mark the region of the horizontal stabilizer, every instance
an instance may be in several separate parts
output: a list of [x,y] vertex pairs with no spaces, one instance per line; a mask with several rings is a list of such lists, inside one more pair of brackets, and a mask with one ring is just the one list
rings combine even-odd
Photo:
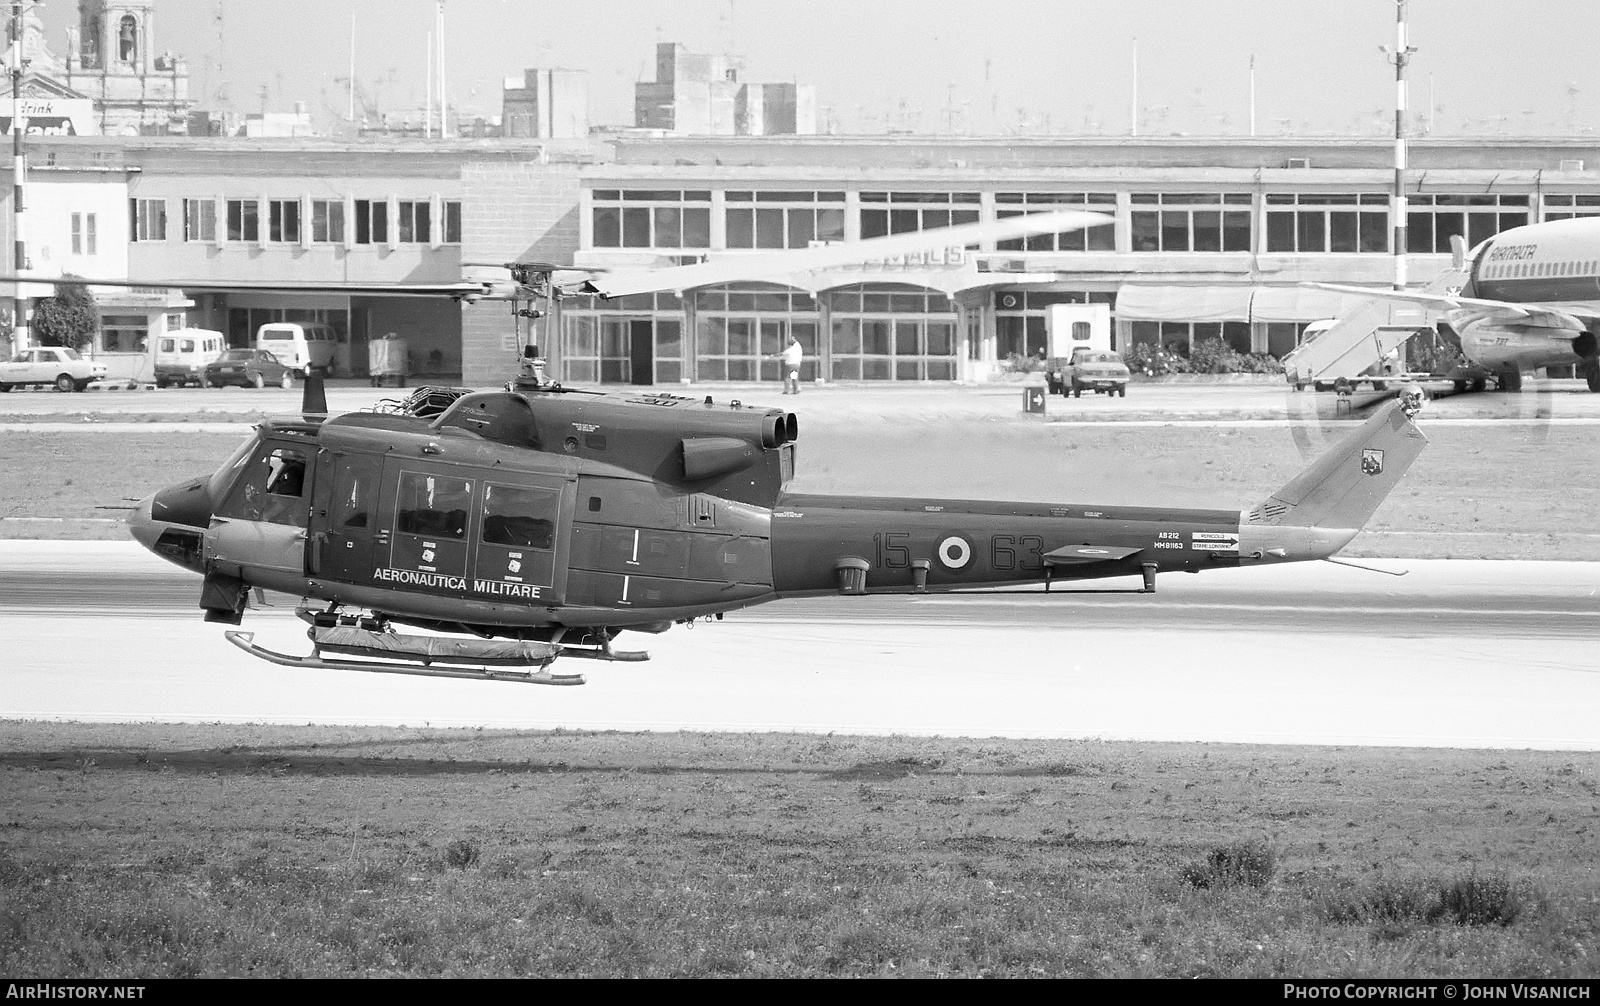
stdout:
[[1045,565],[1052,566],[1083,565],[1092,563],[1124,559],[1140,552],[1144,549],[1115,546],[1085,544],[1081,545],[1067,546],[1053,550],[1044,556]]

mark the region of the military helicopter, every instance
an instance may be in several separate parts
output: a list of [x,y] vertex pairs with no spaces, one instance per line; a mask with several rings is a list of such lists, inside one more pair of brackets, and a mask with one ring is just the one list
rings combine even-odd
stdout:
[[[547,667],[559,656],[642,661],[647,654],[612,648],[620,631],[659,633],[677,624],[787,597],[944,592],[1136,575],[1151,593],[1158,575],[1331,557],[1352,539],[1427,443],[1413,422],[1421,394],[1405,394],[1371,417],[1281,489],[1244,511],[796,494],[785,489],[795,471],[798,424],[792,412],[669,394],[575,390],[541,380],[530,357],[527,375],[502,390],[419,389],[397,410],[265,423],[214,473],[169,487],[140,502],[130,519],[133,535],[150,550],[202,576],[200,604],[208,621],[240,625],[252,587],[299,596],[314,653],[295,657],[257,646],[251,633],[229,631],[228,639],[253,655],[284,665],[564,684],[582,683],[582,675],[552,674]],[[429,635],[394,631],[397,625],[431,630]]]
[[[613,647],[621,631],[648,633],[781,598],[1043,587],[1110,577],[1140,576],[1140,593],[1154,592],[1158,574],[1330,558],[1353,538],[1427,443],[1414,423],[1422,395],[1409,391],[1372,416],[1276,493],[1242,511],[1064,503],[808,495],[787,491],[797,467],[798,418],[785,410],[637,389],[617,393],[567,388],[545,379],[536,349],[529,346],[518,378],[497,391],[422,387],[397,407],[323,417],[316,375],[307,383],[306,415],[263,423],[215,472],[168,487],[139,502],[128,523],[146,548],[202,577],[199,604],[207,621],[240,626],[254,588],[297,596],[313,652],[300,657],[261,647],[250,632],[228,630],[228,640],[253,655],[280,665],[570,685],[584,678],[548,670],[558,656],[636,662],[648,654]],[[702,263],[642,276],[587,280],[603,293],[697,286],[726,265]],[[1103,221],[1093,214],[1071,213],[1004,221],[1056,231]],[[808,249],[813,261],[844,261],[842,250]],[[967,244],[967,229],[987,224],[947,229],[956,247]]]

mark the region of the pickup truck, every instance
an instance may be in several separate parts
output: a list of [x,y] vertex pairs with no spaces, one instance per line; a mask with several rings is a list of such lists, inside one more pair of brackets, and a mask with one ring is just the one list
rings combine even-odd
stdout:
[[0,392],[8,392],[15,386],[50,385],[60,392],[84,391],[91,381],[104,378],[107,367],[85,359],[74,349],[62,347],[36,347],[18,352],[8,361],[0,362]]
[[1051,392],[1080,398],[1083,389],[1125,397],[1129,371],[1119,355],[1115,352],[1082,348],[1075,350],[1071,358],[1064,363],[1059,360],[1051,361],[1052,365],[1047,368],[1047,383]]

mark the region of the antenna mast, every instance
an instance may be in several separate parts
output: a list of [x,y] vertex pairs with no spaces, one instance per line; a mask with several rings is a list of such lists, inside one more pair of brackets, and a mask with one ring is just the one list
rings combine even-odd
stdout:
[[436,31],[440,125],[439,135],[441,139],[449,138],[448,122],[448,111],[444,54],[445,50],[444,23],[445,0],[437,0],[436,15]]
[[1132,42],[1132,91],[1131,112],[1130,135],[1136,137],[1138,133],[1139,103],[1138,94],[1138,68],[1137,37],[1133,37]]
[[356,80],[355,73],[356,51],[356,14],[352,11],[351,20],[350,45],[349,50],[349,96],[347,117],[350,123],[355,124],[355,92]]

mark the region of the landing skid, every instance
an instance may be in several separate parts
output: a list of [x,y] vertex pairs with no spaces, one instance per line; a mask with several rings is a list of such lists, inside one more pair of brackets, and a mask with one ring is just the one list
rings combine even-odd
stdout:
[[[582,674],[554,674],[542,667],[527,671],[439,666],[397,662],[327,659],[315,654],[304,657],[285,654],[254,644],[252,632],[229,631],[224,634],[228,641],[251,655],[282,666],[312,669],[345,670],[478,680],[489,680],[564,686],[585,684]],[[572,650],[564,650],[569,656],[591,655]]]

